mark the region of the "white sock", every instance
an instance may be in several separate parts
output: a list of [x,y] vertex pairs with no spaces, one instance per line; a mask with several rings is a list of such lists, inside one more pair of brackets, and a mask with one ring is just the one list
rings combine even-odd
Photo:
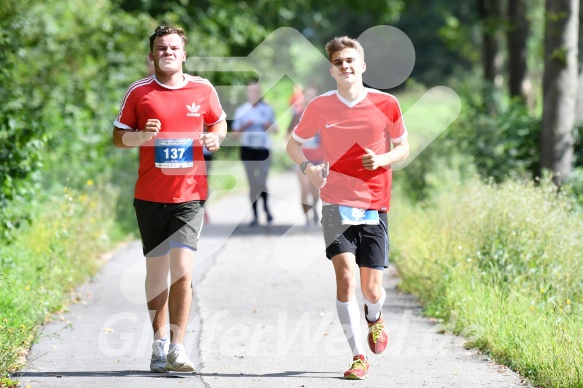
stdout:
[[167,338],[168,337],[163,337],[165,338],[155,339],[154,338],[153,345],[154,346],[159,346],[156,344],[161,344],[162,346],[167,347],[169,342]]
[[369,322],[374,322],[378,320],[380,316],[381,310],[386,298],[386,292],[384,288],[381,288],[382,292],[381,296],[377,303],[373,303],[369,301],[364,297],[364,302],[367,307],[367,312],[366,317]]
[[183,346],[182,344],[174,343],[170,343],[169,350],[171,350],[175,347],[179,346]]
[[360,320],[360,312],[356,298],[354,298],[348,302],[336,301],[336,305],[338,316],[344,332],[354,356],[361,354],[364,355],[364,350],[361,339]]

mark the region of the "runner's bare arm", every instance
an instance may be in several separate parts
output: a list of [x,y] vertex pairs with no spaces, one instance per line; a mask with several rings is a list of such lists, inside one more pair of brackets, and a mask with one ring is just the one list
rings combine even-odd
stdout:
[[221,121],[212,125],[208,126],[207,132],[201,136],[201,140],[203,144],[208,150],[212,152],[216,151],[220,149],[220,145],[225,138],[227,133],[227,125],[225,120]]
[[[326,178],[322,174],[324,165],[319,165],[315,166],[311,163],[308,162],[304,168],[304,174],[307,175],[311,183],[320,188],[324,186],[326,182]],[[295,164],[301,167],[302,163],[307,162],[307,160],[302,150],[302,143],[301,143],[292,137],[290,137],[286,149],[287,153]]]
[[146,124],[144,129],[140,131],[125,130],[114,126],[113,133],[113,144],[119,148],[134,148],[152,139],[161,129],[161,122],[157,119],[149,119]]

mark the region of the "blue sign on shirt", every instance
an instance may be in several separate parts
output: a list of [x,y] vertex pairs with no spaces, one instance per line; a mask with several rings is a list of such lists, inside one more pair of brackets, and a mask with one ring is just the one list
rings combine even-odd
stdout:
[[159,168],[180,168],[193,167],[194,162],[193,139],[187,138],[181,139],[155,139],[155,166]]
[[379,225],[379,215],[377,210],[367,210],[343,205],[339,205],[339,209],[341,220],[343,225]]

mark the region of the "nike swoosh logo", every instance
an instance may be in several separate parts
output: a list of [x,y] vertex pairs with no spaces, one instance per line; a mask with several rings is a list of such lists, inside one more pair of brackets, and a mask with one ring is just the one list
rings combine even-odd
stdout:
[[327,128],[329,128],[337,125],[340,123],[336,123],[330,124],[326,123],[325,126]]

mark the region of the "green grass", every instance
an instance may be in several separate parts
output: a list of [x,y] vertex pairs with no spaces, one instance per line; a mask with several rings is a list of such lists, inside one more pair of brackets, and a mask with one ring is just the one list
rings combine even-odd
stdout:
[[38,326],[44,323],[52,313],[65,310],[71,299],[73,290],[95,273],[102,264],[101,255],[113,246],[113,240],[120,237],[114,224],[114,207],[116,195],[109,187],[97,187],[94,182],[88,181],[88,185],[81,193],[65,188],[61,193],[47,197],[35,204],[35,217],[30,226],[22,228],[17,238],[9,245],[0,247],[0,386],[12,386],[8,373],[22,366],[27,351],[37,335]]
[[399,194],[392,212],[393,231],[391,236],[395,253],[393,257],[402,275],[401,289],[417,294],[424,303],[426,314],[447,320],[454,311],[457,316],[456,332],[471,338],[468,346],[478,347],[490,353],[497,361],[508,365],[541,387],[583,387],[583,348],[581,340],[583,333],[583,268],[581,264],[583,216],[568,199],[556,194],[556,190],[549,182],[536,187],[529,183],[506,182],[500,185],[486,184],[476,179],[463,184],[448,183],[425,204],[411,205]]

